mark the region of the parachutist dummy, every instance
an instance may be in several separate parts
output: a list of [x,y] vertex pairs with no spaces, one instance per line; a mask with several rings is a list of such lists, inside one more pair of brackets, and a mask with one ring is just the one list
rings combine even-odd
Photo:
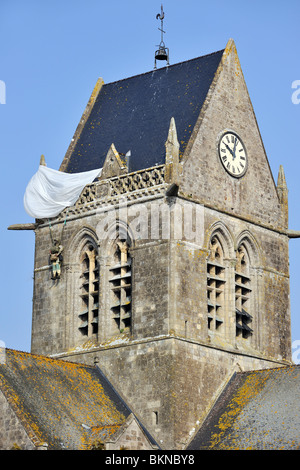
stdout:
[[50,253],[50,260],[52,272],[51,278],[54,280],[56,279],[60,279],[61,269],[62,255],[63,247],[64,246],[60,245],[59,241],[55,239],[51,248]]

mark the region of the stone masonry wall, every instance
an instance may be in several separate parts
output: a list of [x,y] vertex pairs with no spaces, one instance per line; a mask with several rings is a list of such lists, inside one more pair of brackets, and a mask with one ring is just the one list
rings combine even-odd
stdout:
[[169,298],[169,244],[165,241],[154,241],[144,244],[140,243],[132,252],[133,258],[133,288],[132,292],[133,304],[133,325],[132,334],[134,339],[139,339],[156,336],[169,333],[169,320],[168,316]]
[[[186,196],[205,204],[211,208],[274,228],[284,228],[284,217],[277,193],[275,184],[267,158],[257,123],[234,44],[229,43],[224,53],[221,65],[212,85],[204,106],[194,130],[182,161],[182,175],[180,179],[180,192]],[[229,175],[222,166],[218,153],[218,145],[220,137],[225,130],[235,131],[241,138],[246,148],[248,157],[248,168],[245,175],[239,179]]]
[[[218,212],[211,209],[204,208],[204,240],[202,246],[192,245],[183,241],[171,243],[171,269],[170,276],[171,288],[174,298],[169,300],[172,306],[170,313],[171,331],[180,336],[206,342],[210,344],[221,345],[232,351],[237,349],[247,351],[274,360],[291,360],[291,337],[289,290],[288,237],[278,233]],[[213,234],[220,234],[225,252],[225,276],[226,280],[222,330],[217,336],[209,335],[207,320],[207,273],[206,264],[209,253],[209,242]],[[235,326],[235,282],[236,250],[239,243],[244,240],[249,244],[251,251],[250,256],[252,265],[251,278],[251,303],[249,312],[252,316],[252,323],[253,335],[246,340],[239,341],[236,337]]]
[[136,420],[132,420],[132,421],[115,441],[106,443],[105,450],[121,450],[119,449],[128,450],[150,450],[153,448],[149,442],[145,434],[141,429],[137,423]]
[[15,414],[12,410],[4,395],[0,391],[0,450],[12,450],[16,448],[24,450],[34,450],[35,446],[34,445],[28,436],[24,428]]
[[[235,371],[260,369],[281,366],[278,362],[269,361],[238,351],[229,352],[224,349],[206,345],[190,340],[169,336],[150,340],[131,342],[91,350],[74,353],[65,357],[69,361],[80,362],[92,364],[96,356],[99,367],[107,377],[132,410],[157,441],[163,449],[183,449],[194,431],[200,424],[222,389]],[[63,355],[59,357],[64,360]]]

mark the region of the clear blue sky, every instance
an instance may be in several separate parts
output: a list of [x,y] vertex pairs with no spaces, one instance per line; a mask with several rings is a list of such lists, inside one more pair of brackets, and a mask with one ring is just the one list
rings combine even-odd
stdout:
[[[2,247],[0,337],[7,347],[30,351],[32,295],[33,291],[34,234],[30,232],[18,232],[6,231],[10,224],[32,221],[23,208],[23,195],[28,182],[37,169],[41,153],[45,155],[49,167],[58,169],[98,77],[102,77],[106,83],[149,71],[153,68],[155,46],[160,42],[159,22],[154,18],[160,11],[160,1],[138,0],[50,0],[0,0],[0,80],[5,83],[6,104],[0,104],[0,151],[2,167],[1,202],[1,243]],[[196,0],[164,0],[166,44],[170,49],[170,63],[176,63],[222,49],[230,37],[235,40],[242,67],[272,171],[276,182],[280,163],[284,166],[289,191],[290,228],[300,230],[299,202],[300,198],[300,105],[292,104],[292,83],[300,78],[299,46],[300,42],[300,0],[211,0],[207,2]],[[300,283],[300,240],[290,240],[291,309],[292,313],[292,340],[300,342],[300,321],[298,295]]]

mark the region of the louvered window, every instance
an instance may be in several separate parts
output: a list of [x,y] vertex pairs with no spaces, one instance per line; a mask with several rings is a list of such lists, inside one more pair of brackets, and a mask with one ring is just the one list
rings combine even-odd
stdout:
[[221,330],[224,319],[224,314],[223,310],[224,306],[225,276],[225,269],[223,263],[223,251],[218,239],[215,237],[211,240],[210,247],[210,255],[207,261],[207,309],[208,329],[212,331],[215,330]]
[[248,338],[253,332],[251,327],[252,319],[250,312],[251,292],[251,281],[249,271],[249,260],[247,252],[244,246],[242,244],[237,251],[237,260],[235,276],[235,303],[236,325],[236,337]]
[[80,295],[81,299],[81,309],[79,315],[79,329],[83,336],[92,337],[98,333],[98,322],[99,300],[99,267],[97,261],[97,251],[93,245],[89,244],[87,248],[83,251],[81,259],[81,291]]
[[129,252],[129,247],[127,241],[121,240],[117,240],[115,244],[114,259],[113,263],[109,270],[110,274],[109,280],[111,293],[110,300],[110,307],[111,317],[115,325],[115,331],[121,332],[131,330],[131,258]]

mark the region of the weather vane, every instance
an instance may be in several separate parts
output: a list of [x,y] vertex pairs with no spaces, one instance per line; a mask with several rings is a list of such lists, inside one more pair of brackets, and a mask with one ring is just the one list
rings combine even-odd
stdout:
[[161,26],[162,27],[158,28],[161,32],[161,41],[159,45],[157,46],[158,48],[155,53],[155,60],[154,69],[156,69],[156,60],[165,60],[167,61],[167,65],[169,65],[169,49],[165,47],[165,44],[163,40],[163,35],[165,32],[163,29],[163,20],[165,16],[163,9],[163,5],[161,5],[161,13],[160,13],[156,15],[156,19],[160,19],[161,21]]

